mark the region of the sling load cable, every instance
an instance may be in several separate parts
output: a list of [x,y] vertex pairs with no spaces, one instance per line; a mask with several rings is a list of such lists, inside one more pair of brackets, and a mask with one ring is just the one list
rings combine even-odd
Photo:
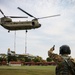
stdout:
[[27,52],[27,33],[28,31],[26,29],[25,34],[25,55]]
[[16,54],[16,30],[14,33],[14,50]]

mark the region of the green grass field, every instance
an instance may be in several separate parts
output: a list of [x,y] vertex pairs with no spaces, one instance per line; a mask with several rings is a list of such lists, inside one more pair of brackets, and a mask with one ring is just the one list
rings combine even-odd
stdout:
[[55,75],[55,66],[0,66],[0,75]]

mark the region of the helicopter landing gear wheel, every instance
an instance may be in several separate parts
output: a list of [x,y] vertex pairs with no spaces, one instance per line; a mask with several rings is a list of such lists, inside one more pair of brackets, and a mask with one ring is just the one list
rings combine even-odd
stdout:
[[28,32],[26,29],[26,34]]
[[8,30],[8,34],[10,31],[11,30]]

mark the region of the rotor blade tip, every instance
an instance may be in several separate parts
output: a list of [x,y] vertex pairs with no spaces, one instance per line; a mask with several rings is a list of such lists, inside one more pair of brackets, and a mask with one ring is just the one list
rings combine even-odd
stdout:
[[20,7],[16,7],[19,9],[20,9]]
[[17,8],[19,8],[18,6]]

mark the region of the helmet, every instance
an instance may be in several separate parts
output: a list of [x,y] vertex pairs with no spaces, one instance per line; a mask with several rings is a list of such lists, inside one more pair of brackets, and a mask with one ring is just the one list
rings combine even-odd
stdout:
[[71,51],[69,46],[67,45],[62,45],[60,48],[60,54],[71,54]]

